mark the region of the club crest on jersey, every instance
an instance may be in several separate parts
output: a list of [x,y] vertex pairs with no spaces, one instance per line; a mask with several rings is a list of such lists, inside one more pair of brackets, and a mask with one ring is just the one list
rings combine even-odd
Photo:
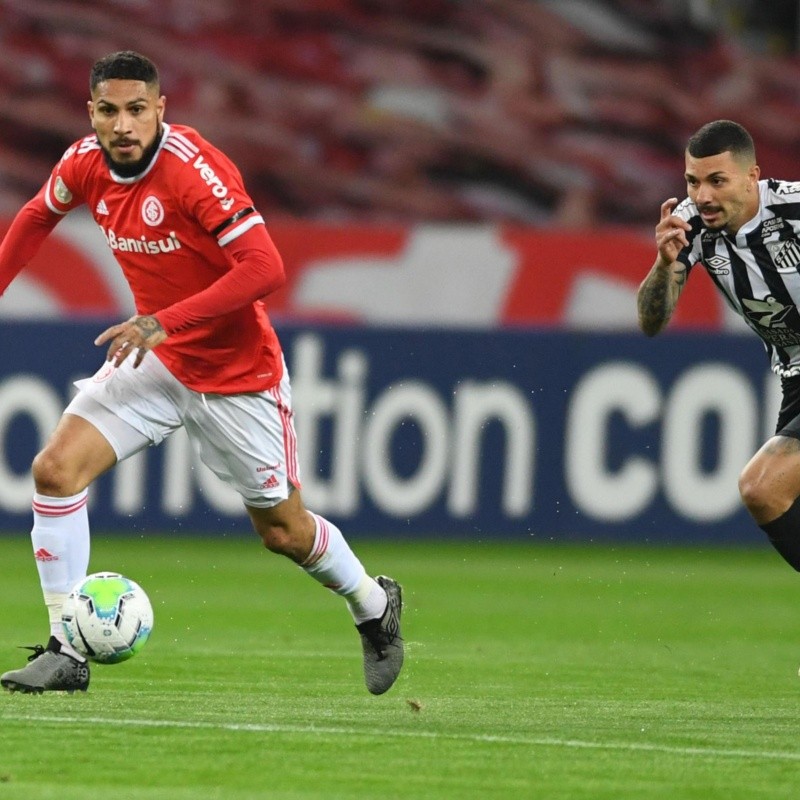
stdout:
[[143,200],[141,211],[142,218],[147,225],[156,226],[162,222],[165,214],[163,206],[160,200],[153,195],[149,195]]
[[800,246],[794,240],[785,240],[772,243],[767,243],[766,245],[776,269],[780,273],[789,273],[798,272],[797,268],[800,263]]
[[59,175],[56,179],[54,187],[54,194],[56,199],[63,204],[68,204],[72,199],[72,194],[61,177]]

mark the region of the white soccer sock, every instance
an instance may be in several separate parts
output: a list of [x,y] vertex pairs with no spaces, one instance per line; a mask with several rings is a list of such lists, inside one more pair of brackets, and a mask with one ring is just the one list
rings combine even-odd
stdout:
[[89,561],[90,537],[87,508],[88,488],[78,494],[68,497],[49,497],[35,493],[33,501],[33,524],[31,539],[43,594],[48,613],[51,632],[63,645],[67,645],[61,623],[61,607],[73,585],[86,575]]
[[387,604],[386,593],[378,583],[366,573],[364,567],[352,551],[338,528],[324,517],[311,513],[315,520],[316,530],[315,538],[310,555],[300,566],[313,578],[344,598],[356,624],[381,616]]

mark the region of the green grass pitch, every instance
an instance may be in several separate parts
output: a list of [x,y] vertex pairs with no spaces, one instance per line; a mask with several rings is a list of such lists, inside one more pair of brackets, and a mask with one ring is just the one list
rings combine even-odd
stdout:
[[[362,687],[360,645],[342,601],[248,538],[95,537],[91,569],[122,571],[145,586],[155,607],[155,631],[142,653],[128,663],[94,667],[88,694],[32,696],[0,693],[0,799],[71,800],[100,797],[124,800],[225,800],[325,798],[616,800],[776,800],[797,797],[800,784],[800,613],[800,578],[770,550],[474,543],[353,543],[369,571],[390,573],[405,585],[406,668],[391,692],[374,698]],[[28,538],[0,538],[0,671],[22,666],[26,652],[15,647],[44,641],[45,622]]]

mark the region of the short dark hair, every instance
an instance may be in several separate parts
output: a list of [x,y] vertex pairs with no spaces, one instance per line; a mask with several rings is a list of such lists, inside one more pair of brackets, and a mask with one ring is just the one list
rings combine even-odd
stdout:
[[755,146],[752,138],[748,131],[741,125],[729,120],[717,120],[706,124],[690,137],[686,148],[690,156],[697,158],[704,158],[726,152],[730,152],[736,158],[744,157],[755,160]]
[[157,88],[160,82],[157,68],[151,60],[134,51],[119,51],[105,56],[94,63],[90,75],[90,92],[94,92],[99,83],[111,79],[136,80]]

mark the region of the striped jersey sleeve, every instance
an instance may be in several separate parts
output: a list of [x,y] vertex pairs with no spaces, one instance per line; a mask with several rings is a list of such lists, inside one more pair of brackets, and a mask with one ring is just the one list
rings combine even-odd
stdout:
[[264,220],[246,191],[239,171],[227,156],[200,136],[196,131],[185,126],[170,125],[163,147],[165,156],[181,166],[179,170],[180,194],[187,210],[221,246],[225,246],[256,225],[264,225]]

